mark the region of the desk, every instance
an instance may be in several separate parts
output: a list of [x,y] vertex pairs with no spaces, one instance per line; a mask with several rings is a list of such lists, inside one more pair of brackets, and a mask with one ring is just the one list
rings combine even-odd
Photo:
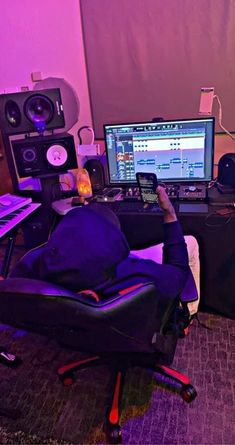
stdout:
[[[178,218],[180,221],[185,235],[193,235],[197,239],[199,246],[201,270],[200,277],[201,298],[200,303],[200,309],[205,310],[211,310],[231,318],[235,318],[235,212],[227,216],[220,216],[215,213],[217,206],[208,206],[208,213],[178,213]],[[141,249],[162,242],[163,235],[162,230],[162,214],[146,214],[120,213],[118,215],[122,229],[129,243],[131,249]],[[71,197],[70,199],[54,202],[52,206],[61,216],[71,209]]]
[[[213,310],[221,314],[231,318],[235,318],[235,212],[229,216],[220,216],[215,214],[215,207],[210,206],[208,213],[182,213],[177,215],[182,227],[185,235],[193,235],[197,239],[199,246],[201,270],[200,281],[201,294],[200,309],[205,310]],[[144,248],[162,241],[162,217],[159,215],[141,215],[125,214],[119,214],[122,229],[125,234],[132,249]]]

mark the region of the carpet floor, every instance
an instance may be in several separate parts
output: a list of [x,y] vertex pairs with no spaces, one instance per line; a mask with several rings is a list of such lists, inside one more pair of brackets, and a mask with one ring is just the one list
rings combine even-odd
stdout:
[[[198,393],[197,397],[190,405],[183,401],[175,390],[171,390],[156,379],[156,376],[146,370],[135,368],[128,370],[124,391],[124,403],[121,419],[123,444],[177,444],[226,445],[235,443],[234,426],[234,366],[233,360],[235,321],[209,314],[199,314],[200,319],[212,329],[206,329],[194,322],[187,337],[178,343],[173,365],[177,369],[189,375]],[[108,398],[109,370],[105,366],[77,372],[76,381],[71,387],[63,387],[57,376],[57,368],[63,364],[85,356],[62,348],[52,341],[38,335],[21,331],[2,325],[0,333],[0,344],[5,346],[9,351],[21,357],[23,362],[18,368],[12,369],[0,364],[0,388],[1,392],[0,409],[13,408],[21,413],[17,419],[10,419],[4,416],[0,416],[0,443],[25,444],[105,444],[102,426]]]

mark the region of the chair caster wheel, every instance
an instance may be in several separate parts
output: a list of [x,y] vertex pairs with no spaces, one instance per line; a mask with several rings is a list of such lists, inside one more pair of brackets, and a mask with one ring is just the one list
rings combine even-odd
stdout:
[[114,425],[109,425],[106,429],[106,433],[107,443],[110,444],[121,444],[122,440],[121,428],[120,425],[116,424]]
[[69,372],[68,373],[64,373],[64,374],[59,376],[59,377],[61,381],[64,386],[69,386],[73,384],[74,382],[74,378],[73,373]]
[[188,403],[192,402],[197,396],[197,393],[195,389],[192,385],[188,384],[190,385],[184,385],[182,389],[180,394],[181,394],[182,399]]

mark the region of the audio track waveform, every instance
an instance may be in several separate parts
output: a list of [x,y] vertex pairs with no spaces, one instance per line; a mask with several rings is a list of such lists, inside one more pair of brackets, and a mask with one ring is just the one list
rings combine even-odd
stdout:
[[199,168],[203,168],[204,164],[203,162],[199,161],[194,162],[190,162],[187,158],[182,159],[180,158],[173,158],[168,161],[170,162],[160,163],[156,163],[156,159],[150,159],[152,158],[148,159],[141,159],[136,161],[137,166],[138,165],[155,165],[156,168],[160,170],[163,169],[170,169],[172,165],[181,165],[181,168],[184,168],[185,164],[187,164],[187,167],[195,169]]

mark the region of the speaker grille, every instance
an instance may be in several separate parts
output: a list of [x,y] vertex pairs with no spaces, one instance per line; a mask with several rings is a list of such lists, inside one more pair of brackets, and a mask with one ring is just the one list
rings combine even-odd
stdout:
[[24,109],[26,117],[33,123],[41,122],[45,122],[47,124],[51,121],[54,114],[54,107],[53,103],[49,98],[39,94],[38,95],[34,95],[27,99],[24,106]]

